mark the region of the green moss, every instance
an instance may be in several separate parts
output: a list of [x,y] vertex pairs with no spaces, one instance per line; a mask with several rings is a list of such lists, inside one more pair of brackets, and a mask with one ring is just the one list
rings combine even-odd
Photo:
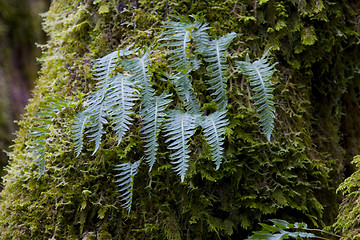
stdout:
[[[119,1],[78,1],[54,0],[49,11],[45,16],[44,28],[50,37],[41,59],[42,70],[26,113],[19,123],[21,128],[10,156],[11,160],[4,182],[5,188],[1,193],[0,210],[0,239],[31,239],[44,238],[71,239],[95,238],[106,239],[244,239],[258,222],[273,217],[305,222],[321,226],[332,222],[336,213],[335,189],[341,177],[341,163],[345,161],[346,146],[342,145],[344,137],[339,134],[343,93],[357,78],[347,75],[359,66],[350,65],[355,54],[349,50],[357,48],[356,38],[360,36],[353,21],[354,13],[349,5],[319,1],[315,4],[309,4],[305,1],[262,1],[256,6],[253,1],[151,1],[127,2],[124,9]],[[231,66],[235,59],[243,60],[246,51],[254,58],[260,55],[266,47],[274,46],[273,56],[280,63],[274,80],[277,106],[276,131],[273,142],[268,143],[259,130],[257,114],[250,98],[250,88],[244,77],[233,70],[228,82],[230,126],[227,133],[225,160],[218,172],[214,170],[209,151],[203,139],[196,137],[191,144],[193,160],[184,184],[173,172],[165,145],[160,145],[159,161],[150,174],[144,164],[135,179],[133,208],[129,217],[120,207],[114,176],[114,166],[124,161],[137,161],[143,153],[138,126],[134,125],[126,138],[116,147],[116,138],[109,133],[96,156],[91,156],[92,143],[85,143],[84,153],[76,159],[70,137],[70,128],[75,112],[69,109],[54,124],[54,130],[49,138],[47,170],[40,180],[35,163],[25,145],[32,140],[25,133],[36,124],[33,118],[45,96],[54,95],[78,102],[82,96],[93,90],[94,81],[91,77],[91,60],[133,43],[140,47],[154,45],[162,23],[171,13],[194,14],[203,11],[215,34],[220,35],[234,31],[240,36],[231,45]],[[203,84],[194,87],[200,98],[206,99]],[[316,39],[303,35],[309,27],[314,29]],[[158,68],[164,67],[163,56],[159,56]],[[348,55],[339,52],[350,44]],[[167,88],[167,84],[157,83],[156,88]]]

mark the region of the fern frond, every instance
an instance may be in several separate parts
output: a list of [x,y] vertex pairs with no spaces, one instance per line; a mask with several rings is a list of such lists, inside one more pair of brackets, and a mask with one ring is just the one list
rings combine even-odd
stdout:
[[74,121],[75,124],[72,127],[72,131],[73,135],[72,136],[74,141],[76,157],[78,157],[80,154],[82,150],[83,146],[83,135],[86,126],[89,121],[89,116],[88,116],[83,112],[82,112],[78,114],[77,115]]
[[255,105],[258,105],[257,111],[260,117],[260,124],[267,138],[270,142],[272,132],[274,128],[275,108],[274,106],[273,95],[272,93],[274,89],[272,86],[270,79],[275,71],[274,67],[276,63],[271,66],[266,57],[269,50],[259,59],[251,63],[249,58],[247,54],[246,61],[237,61],[236,64],[243,72],[246,75],[255,94],[253,97],[255,100]]
[[202,126],[205,138],[210,147],[212,157],[214,162],[216,166],[216,170],[218,170],[222,161],[223,155],[223,144],[225,131],[225,127],[229,124],[228,119],[226,119],[226,111],[217,111],[207,116],[203,117],[203,121],[201,121],[201,126]]
[[107,91],[109,80],[110,82],[111,75],[114,70],[117,63],[120,59],[120,57],[126,56],[134,53],[135,50],[128,50],[133,46],[131,45],[125,49],[115,51],[105,56],[94,60],[93,66],[94,70],[93,77],[98,81],[96,84],[96,89],[102,93],[102,98],[99,100],[102,101]]
[[[72,129],[74,136],[76,155],[78,156],[82,150],[83,140],[83,134],[85,127],[89,128],[85,132],[88,138],[95,143],[93,154],[99,149],[103,135],[106,133],[103,128],[103,125],[108,123],[107,119],[112,117],[108,115],[117,115],[114,112],[118,111],[118,106],[121,105],[127,111],[129,107],[125,107],[126,103],[124,98],[119,104],[115,101],[119,99],[119,95],[126,97],[128,97],[123,91],[127,91],[119,88],[118,80],[123,78],[123,75],[112,76],[112,72],[113,72],[117,63],[122,56],[133,54],[135,51],[129,50],[132,45],[123,50],[115,51],[101,58],[94,60],[94,71],[93,75],[98,82],[96,84],[96,91],[90,94],[90,95],[84,104],[86,108],[83,112],[79,114]],[[121,129],[117,126],[117,133],[120,134],[119,143],[121,140],[123,128]]]
[[191,81],[188,74],[186,73],[178,73],[172,76],[171,75],[171,80],[174,82],[176,91],[178,92],[180,98],[183,102],[187,111],[188,111],[192,114],[200,114],[200,104],[196,97],[195,92],[192,86]]
[[165,119],[166,114],[165,111],[168,105],[172,100],[167,98],[172,96],[164,93],[159,96],[156,96],[151,99],[146,106],[142,111],[143,123],[142,132],[143,130],[143,139],[145,143],[145,150],[146,160],[149,166],[149,172],[151,171],[154,164],[156,160],[156,155],[158,147],[157,141],[161,126]]
[[46,155],[46,142],[50,132],[49,127],[50,129],[50,125],[45,125],[47,126],[30,129],[28,135],[36,138],[36,140],[34,140],[28,143],[28,151],[32,153],[32,157],[34,161],[38,168],[40,177],[44,174],[46,167],[45,157]]
[[119,190],[117,191],[121,194],[120,196],[121,200],[123,203],[121,206],[127,210],[129,215],[131,210],[133,191],[134,180],[134,176],[137,174],[139,165],[140,165],[140,160],[137,161],[131,164],[130,162],[117,165],[115,169],[116,171],[120,171],[120,173],[114,176],[120,178],[115,181],[118,183]]
[[208,41],[208,46],[202,54],[207,58],[203,59],[210,64],[206,68],[209,73],[205,74],[211,78],[207,81],[212,86],[208,89],[215,91],[211,95],[215,96],[213,102],[217,103],[220,110],[224,110],[227,104],[226,93],[227,79],[226,79],[224,71],[226,71],[227,67],[225,64],[226,60],[224,57],[226,49],[227,49],[231,41],[236,37],[236,33],[230,33],[216,40]]
[[[97,96],[93,96],[93,98],[97,98],[99,100],[99,104],[94,105],[96,106],[91,106],[87,109],[83,113],[88,116],[89,120],[88,130],[85,131],[85,133],[90,140],[90,142],[94,142],[95,143],[95,147],[93,152],[93,156],[99,148],[101,143],[102,137],[106,132],[103,128],[103,125],[108,123],[107,119],[106,119],[108,115],[107,112],[109,109],[105,104],[105,102],[101,100],[103,97],[102,93],[98,93],[100,94]],[[102,92],[102,90],[97,91]]]
[[135,89],[134,84],[130,79],[132,77],[119,74],[112,78],[111,87],[106,98],[106,103],[109,109],[109,119],[113,120],[114,130],[118,136],[118,143],[119,145],[124,135],[129,129],[132,120],[130,116],[133,112],[132,108],[134,107],[135,101],[139,98],[138,91]]
[[51,133],[51,129],[52,125],[57,118],[59,113],[63,111],[66,108],[73,108],[76,106],[73,102],[65,100],[56,96],[52,97],[45,98],[45,104],[39,106],[40,112],[34,114],[38,117],[33,120],[40,126],[29,129],[28,135],[35,140],[28,142],[28,151],[32,153],[32,157],[38,166],[40,173],[40,177],[45,171],[45,163],[46,149],[47,139]]
[[191,68],[190,47],[190,42],[193,37],[199,37],[202,33],[205,37],[204,31],[208,29],[207,24],[202,22],[204,19],[194,17],[194,22],[190,21],[187,17],[181,16],[177,16],[173,15],[171,16],[181,21],[180,22],[166,21],[164,27],[168,30],[166,30],[160,34],[164,37],[158,40],[165,42],[161,44],[164,46],[174,48],[169,51],[169,53],[174,54],[168,59],[175,61],[168,67],[174,67],[178,70],[183,72],[188,70]]
[[97,81],[98,80],[100,82],[105,80],[105,81],[110,78],[111,74],[114,70],[117,62],[121,59],[118,58],[125,56],[133,54],[135,50],[129,50],[132,46],[132,45],[122,50],[117,50],[102,57],[94,60],[93,67],[94,67],[94,71],[93,75]]
[[190,150],[188,149],[189,141],[191,137],[194,133],[197,126],[197,121],[198,115],[189,114],[184,112],[180,110],[173,110],[168,113],[168,117],[167,121],[164,125],[164,129],[166,133],[165,137],[169,137],[167,138],[166,143],[170,142],[168,149],[175,151],[169,155],[173,162],[171,163],[175,165],[174,169],[181,178],[182,183],[185,177],[186,171],[189,165],[188,164]]
[[148,72],[150,61],[150,54],[149,52],[145,52],[140,58],[130,59],[122,61],[122,65],[124,68],[126,70],[133,74],[132,78],[134,83],[139,85],[141,88],[143,93],[142,96],[142,102],[144,103],[149,99],[154,96],[154,90],[150,81],[152,76],[152,74]]

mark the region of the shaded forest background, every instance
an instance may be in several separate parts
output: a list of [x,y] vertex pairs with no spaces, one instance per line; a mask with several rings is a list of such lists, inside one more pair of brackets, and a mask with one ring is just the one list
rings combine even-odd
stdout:
[[4,176],[3,168],[7,163],[8,158],[5,152],[11,144],[17,127],[14,121],[20,118],[20,114],[24,113],[26,105],[30,96],[30,92],[38,75],[40,69],[40,65],[35,58],[41,57],[41,50],[36,44],[44,44],[46,40],[46,36],[41,27],[41,18],[40,13],[46,12],[51,2],[47,0],[1,0],[0,3],[0,169],[0,176]]

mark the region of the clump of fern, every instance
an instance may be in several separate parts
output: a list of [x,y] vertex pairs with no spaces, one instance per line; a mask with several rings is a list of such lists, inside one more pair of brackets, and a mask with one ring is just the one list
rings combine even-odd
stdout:
[[48,140],[53,130],[53,126],[55,121],[58,117],[59,113],[61,113],[64,109],[69,108],[75,108],[75,103],[63,99],[59,97],[53,96],[55,97],[49,97],[44,100],[47,103],[39,106],[40,111],[36,113],[37,118],[34,119],[38,126],[30,129],[29,130],[28,134],[32,139],[27,145],[27,150],[32,153],[32,157],[37,165],[38,165],[40,176],[44,174],[46,167],[45,157],[47,153]]
[[[131,46],[125,49],[113,52],[103,57],[93,60],[93,74],[96,85],[95,90],[89,94],[84,103],[84,110],[76,115],[72,129],[76,158],[83,152],[84,138],[88,138],[93,144],[92,155],[96,154],[101,147],[102,141],[106,133],[105,126],[111,126],[118,138],[119,145],[133,123],[132,117],[139,116],[141,123],[141,132],[144,143],[144,153],[143,158],[151,171],[157,161],[158,143],[160,134],[162,134],[170,152],[170,158],[176,172],[183,183],[190,163],[191,150],[189,146],[192,137],[196,130],[200,130],[209,147],[216,171],[220,168],[224,155],[225,130],[229,122],[227,118],[227,77],[226,50],[237,34],[233,33],[212,39],[207,32],[210,28],[205,22],[203,16],[199,15],[187,17],[179,15],[172,17],[177,21],[166,21],[159,40],[161,47],[167,51],[169,64],[169,80],[175,88],[176,95],[165,92],[157,94],[153,86],[153,80],[151,56],[152,52],[148,49],[135,49],[131,50]],[[256,102],[262,126],[269,140],[273,130],[274,106],[272,99],[272,87],[270,81],[274,66],[267,63],[265,56],[251,64],[249,60],[236,63],[248,78],[254,89]],[[141,164],[140,159],[134,162],[121,163],[114,169],[119,172],[116,177],[123,206],[129,213],[131,209],[134,178]],[[202,64],[206,70],[206,80],[212,100],[216,105],[216,110],[209,114],[202,107],[192,83],[192,73],[198,70]],[[31,131],[30,135],[38,139],[30,144],[32,152],[39,150],[36,157],[41,160],[43,156],[46,137],[49,131],[48,126],[44,125]],[[42,118],[44,124],[52,121],[50,117],[56,115],[56,109],[50,109],[48,114]],[[122,72],[115,72],[116,66],[121,66]],[[171,103],[178,98],[181,102]],[[140,113],[134,110],[140,108]]]

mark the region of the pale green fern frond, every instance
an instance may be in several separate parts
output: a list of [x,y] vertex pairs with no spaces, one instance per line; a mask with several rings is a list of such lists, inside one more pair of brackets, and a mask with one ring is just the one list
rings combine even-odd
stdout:
[[219,109],[224,110],[227,104],[226,93],[227,80],[224,73],[228,67],[225,64],[226,60],[224,56],[225,52],[229,45],[232,40],[236,37],[236,33],[231,33],[224,36],[214,40],[208,41],[208,45],[206,49],[202,54],[207,58],[203,59],[210,64],[206,68],[209,73],[205,74],[211,78],[207,81],[211,85],[210,90],[215,91],[211,95],[215,96],[214,102],[218,105]]
[[190,150],[188,149],[189,141],[191,137],[194,133],[197,126],[197,121],[198,115],[189,114],[184,112],[180,110],[173,110],[168,113],[167,121],[164,125],[164,129],[166,133],[165,136],[169,138],[164,142],[166,143],[171,142],[167,148],[170,150],[174,150],[175,151],[169,155],[173,162],[171,163],[175,165],[174,169],[181,178],[182,183],[185,177],[186,172],[189,165],[188,164]]
[[216,166],[216,170],[218,170],[222,161],[223,155],[223,144],[224,140],[225,128],[228,124],[228,119],[226,119],[226,111],[218,111],[202,118],[201,125],[202,129],[203,127],[203,132],[206,140],[210,147],[212,158]]
[[150,81],[153,74],[149,73],[150,56],[150,52],[146,52],[139,58],[130,59],[122,61],[122,65],[124,68],[126,70],[133,74],[132,78],[135,84],[138,84],[142,90],[142,100],[143,104],[147,104],[145,102],[154,96],[154,90]]
[[76,157],[78,157],[80,154],[83,148],[83,134],[85,130],[86,126],[89,121],[89,116],[88,116],[83,112],[81,112],[75,117],[74,124],[72,127],[72,133],[73,133],[72,137],[74,141]]
[[161,126],[165,119],[166,114],[165,111],[168,105],[171,101],[171,99],[168,99],[171,95],[164,93],[159,96],[155,96],[148,101],[147,107],[142,110],[143,128],[142,126],[143,139],[145,143],[144,150],[146,156],[146,160],[149,166],[149,171],[151,171],[154,164],[156,160],[156,155],[158,148],[158,143],[157,141]]
[[46,162],[45,164],[46,148],[47,138],[48,138],[50,131],[50,124],[46,124],[43,126],[30,129],[28,135],[33,137],[36,139],[28,143],[28,147],[27,151],[32,152],[32,157],[38,167],[40,175],[41,176],[45,172],[46,166],[45,168]]
[[[118,115],[117,111],[119,110],[119,105],[124,106],[128,103],[124,102],[115,102],[119,99],[119,96],[124,96],[123,101],[125,101],[126,95],[122,95],[125,90],[120,88],[122,87],[116,82],[121,81],[123,75],[112,76],[112,73],[121,57],[132,54],[135,52],[129,49],[131,46],[123,50],[115,51],[101,58],[94,60],[94,71],[93,75],[98,82],[96,84],[96,91],[90,94],[90,95],[84,104],[86,109],[76,117],[75,124],[72,129],[74,136],[76,156],[78,156],[82,150],[83,140],[83,136],[84,130],[90,140],[90,141],[95,143],[93,154],[95,154],[99,148],[101,143],[102,137],[105,134],[104,125],[108,123],[108,118],[112,119],[112,115]],[[120,143],[124,129],[119,120],[116,124],[116,129],[119,135],[119,141]],[[114,94],[114,89],[120,90]],[[127,107],[123,108],[127,111]],[[129,114],[128,112],[123,117]]]
[[[88,128],[85,132],[85,133],[89,139],[90,137],[90,142],[94,142],[95,143],[95,147],[93,152],[93,156],[96,153],[100,146],[102,140],[102,136],[106,133],[104,129],[103,125],[107,124],[108,122],[106,118],[108,117],[108,113],[106,113],[110,110],[107,105],[106,107],[106,103],[107,102],[103,101],[103,97],[101,93],[100,93],[97,95],[92,96],[93,99],[98,99],[99,103],[93,106],[90,105],[89,108],[84,111],[84,114],[88,116],[89,117],[89,121]],[[101,92],[101,90],[97,91]]]
[[271,66],[266,57],[268,50],[260,59],[255,61],[252,64],[247,54],[246,61],[237,61],[236,64],[243,72],[246,75],[255,94],[253,97],[255,100],[255,105],[258,105],[257,111],[260,117],[260,124],[267,138],[270,142],[272,132],[274,128],[275,108],[274,106],[273,95],[272,93],[274,89],[270,81],[272,76],[275,71],[274,67],[276,63]]
[[96,89],[101,91],[102,95],[102,99],[99,100],[103,101],[102,100],[105,96],[108,86],[109,81],[111,77],[112,72],[114,71],[117,63],[120,59],[121,57],[129,55],[134,53],[135,50],[128,50],[130,49],[132,45],[127,48],[123,50],[115,51],[103,57],[94,60],[93,66],[94,70],[93,77],[98,81],[96,84]]
[[134,180],[134,176],[137,174],[139,165],[140,165],[140,160],[137,161],[131,164],[130,162],[117,165],[115,169],[116,171],[120,171],[120,173],[114,176],[118,178],[116,181],[118,184],[120,196],[121,200],[123,203],[121,206],[127,210],[129,214],[131,210],[131,209],[133,193]]
[[51,133],[51,129],[54,122],[58,117],[58,114],[67,108],[75,108],[75,103],[63,99],[58,97],[50,97],[45,99],[45,104],[39,106],[40,111],[36,113],[37,118],[33,120],[40,126],[29,129],[28,135],[34,139],[28,143],[28,151],[32,152],[32,156],[35,162],[38,166],[40,172],[40,176],[44,173],[45,169],[45,165],[46,147],[48,137]]
[[124,135],[129,129],[132,119],[129,115],[133,113],[133,109],[135,102],[139,97],[138,92],[134,87],[134,83],[131,81],[131,77],[119,74],[113,77],[111,87],[106,97],[106,103],[109,109],[109,119],[113,120],[114,130],[118,136],[118,144],[120,143]]
[[180,22],[166,21],[164,27],[168,29],[161,33],[162,38],[158,41],[163,41],[162,45],[168,47],[173,48],[168,52],[173,55],[168,59],[174,62],[168,67],[174,67],[180,71],[186,71],[190,69],[192,61],[190,51],[190,43],[192,38],[195,37],[199,40],[202,38],[198,38],[202,33],[205,37],[205,30],[209,29],[206,23],[203,23],[203,19],[199,17],[194,17],[194,23],[188,18],[184,16],[180,16],[172,15],[173,18],[180,20]]
[[200,114],[200,104],[196,97],[195,92],[192,86],[191,81],[188,74],[184,73],[178,73],[170,77],[173,82],[174,82],[176,91],[177,91],[181,100],[184,104],[186,110],[192,114]]

